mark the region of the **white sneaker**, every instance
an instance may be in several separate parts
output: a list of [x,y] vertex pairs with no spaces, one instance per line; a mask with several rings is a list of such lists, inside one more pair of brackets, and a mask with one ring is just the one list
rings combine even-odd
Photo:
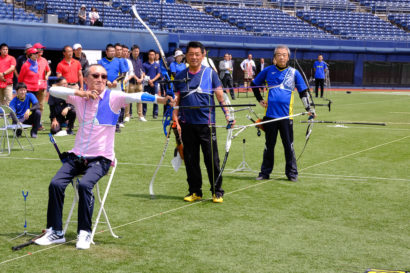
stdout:
[[139,116],[139,121],[146,122],[147,121],[144,116],[140,117]]
[[125,126],[122,122],[121,124],[120,122],[119,127],[124,128]]
[[57,235],[59,234],[51,228],[49,228],[43,236],[38,239],[34,241],[35,244],[44,246],[54,244],[65,243],[65,241],[66,241],[63,233],[61,232],[60,231],[61,235]]
[[76,248],[79,249],[88,249],[90,248],[91,240],[91,233],[84,230],[80,230],[79,234],[78,235],[78,239],[76,244]]
[[130,118],[129,117],[125,117],[124,120],[124,122],[129,122],[130,120]]
[[67,131],[66,130],[63,130],[59,131],[59,132],[54,135],[56,136],[67,136]]

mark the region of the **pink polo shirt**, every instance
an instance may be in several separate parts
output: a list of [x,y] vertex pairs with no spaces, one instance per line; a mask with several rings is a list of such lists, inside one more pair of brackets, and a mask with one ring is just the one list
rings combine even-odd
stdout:
[[[114,148],[115,132],[116,126],[99,125],[96,117],[99,101],[103,98],[106,91],[103,91],[96,100],[89,99],[89,100],[76,96],[68,96],[66,102],[75,106],[77,118],[79,123],[79,128],[76,137],[74,147],[70,152],[71,152],[79,156],[92,157],[102,156],[112,161],[114,160],[115,156]],[[110,107],[113,112],[119,113],[121,108],[126,106],[125,93],[112,91],[110,95]]]

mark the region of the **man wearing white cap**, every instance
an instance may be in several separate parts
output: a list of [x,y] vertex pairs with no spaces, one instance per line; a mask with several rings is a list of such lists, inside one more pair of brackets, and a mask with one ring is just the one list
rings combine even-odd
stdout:
[[87,68],[89,65],[89,63],[86,56],[82,51],[82,45],[78,43],[74,44],[73,47],[74,54],[73,58],[79,61],[81,64],[83,75],[84,73],[84,72]]
[[33,47],[32,44],[26,44],[25,47],[24,54],[20,55],[16,60],[16,65],[15,74],[16,78],[18,78],[22,65],[26,62],[28,58],[27,51],[29,49]]
[[174,76],[185,69],[186,69],[186,64],[182,62],[182,61],[184,57],[185,56],[181,50],[176,50],[174,55],[175,61],[171,63],[170,67],[171,73]]

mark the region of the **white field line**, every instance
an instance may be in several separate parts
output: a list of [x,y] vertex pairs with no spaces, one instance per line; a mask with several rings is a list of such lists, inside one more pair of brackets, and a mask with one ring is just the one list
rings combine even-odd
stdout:
[[[331,125],[327,125],[327,127],[334,128],[352,129],[361,129],[370,130],[368,129],[376,130],[380,130],[397,131],[410,131],[410,128],[393,128],[379,127],[361,126],[349,126],[351,125],[345,126]],[[410,123],[405,123],[409,125],[410,125]]]
[[[201,200],[203,201],[188,204],[175,208],[162,212],[154,214],[150,216],[145,217],[114,227],[111,229],[116,229],[136,223],[156,217],[174,212],[209,200],[207,199]],[[302,171],[316,166],[321,165],[338,160],[358,154],[364,152],[371,150],[393,143],[397,142],[410,137],[409,135],[405,137],[388,142],[371,147],[363,150],[333,159],[318,163],[302,169],[299,171]],[[72,240],[61,245],[55,245],[35,251],[24,255],[0,262],[0,265],[20,259],[29,256],[43,252],[47,250],[52,249],[71,242],[76,240]],[[268,179],[270,180],[265,180],[261,182],[256,183],[227,193],[224,195],[229,195],[235,193],[259,186],[267,183],[273,181],[273,179]],[[362,178],[358,177],[356,178],[352,178],[352,180],[362,180]],[[97,234],[106,232],[108,230],[102,230]]]
[[363,150],[359,151],[346,155],[342,156],[329,160],[318,163],[304,168],[299,171],[302,171],[308,169],[325,164],[342,159],[358,154],[364,152],[378,148],[392,143],[398,142],[402,140],[406,139],[410,137],[410,135],[402,138],[391,141],[374,146]]

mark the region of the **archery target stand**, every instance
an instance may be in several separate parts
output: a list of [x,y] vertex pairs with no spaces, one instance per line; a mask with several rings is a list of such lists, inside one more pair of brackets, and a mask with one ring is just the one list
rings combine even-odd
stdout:
[[15,237],[9,240],[10,241],[14,240],[23,236],[38,236],[39,234],[28,233],[27,230],[27,199],[29,192],[27,191],[26,193],[23,189],[22,193],[24,200],[24,229],[23,233],[22,233]]
[[245,147],[246,139],[243,139],[243,159],[241,163],[239,164],[237,168],[230,172],[231,173],[247,171],[254,172],[256,171],[252,170],[246,161],[245,151],[246,149]]

